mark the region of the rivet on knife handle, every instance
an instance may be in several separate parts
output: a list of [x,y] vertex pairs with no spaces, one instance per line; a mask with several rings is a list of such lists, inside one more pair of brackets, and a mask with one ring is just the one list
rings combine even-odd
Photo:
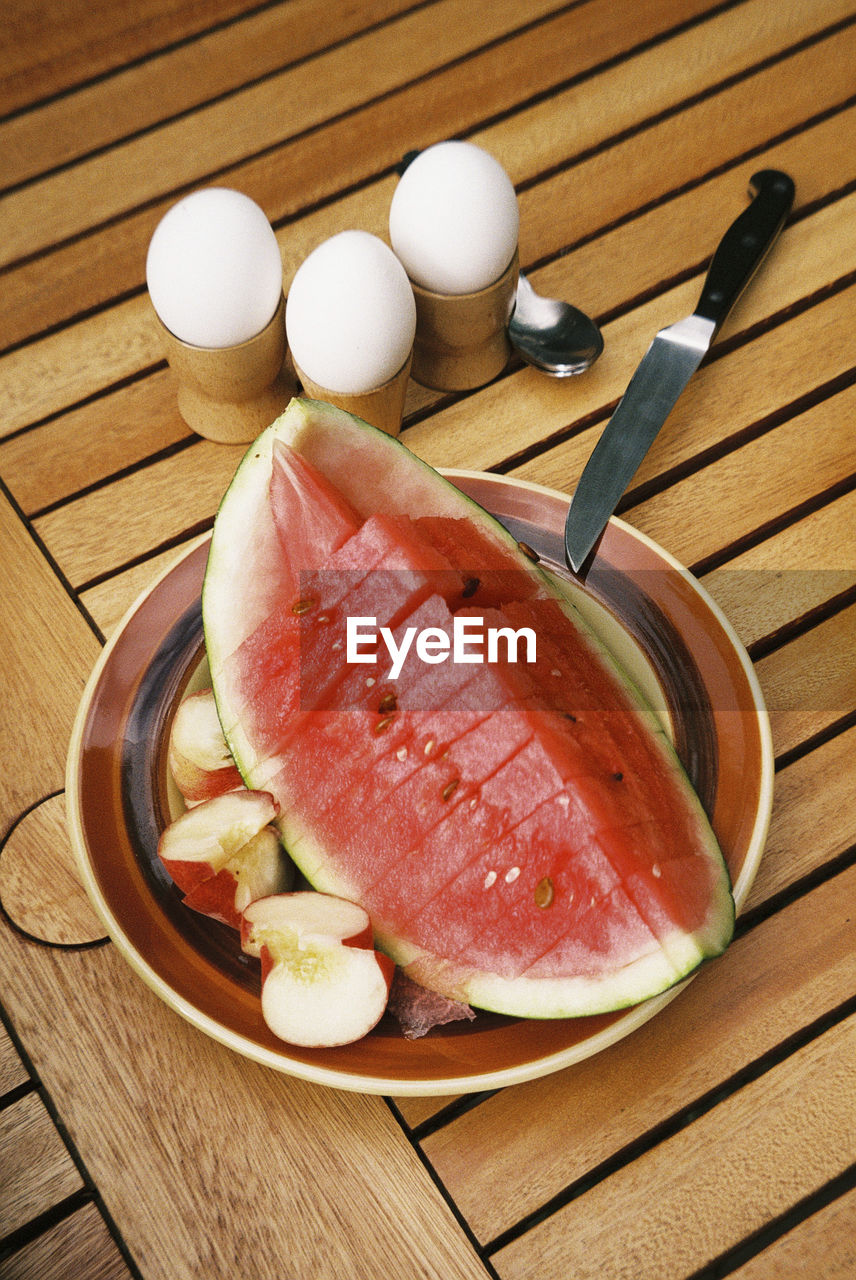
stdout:
[[712,259],[695,313],[658,332],[645,354],[619,404],[600,437],[584,469],[570,505],[565,526],[565,555],[570,566],[577,572],[589,554],[668,414],[708,351],[714,336],[780,233],[794,200],[794,184],[788,175],[774,170],[761,170],[750,181],[753,200],[724,235]]
[[787,174],[774,170],[762,170],[751,177],[749,191],[755,198],[726,232],[715,252],[704,283],[695,314],[713,321],[715,334],[755,273],[780,232],[792,206],[795,192],[794,182]]

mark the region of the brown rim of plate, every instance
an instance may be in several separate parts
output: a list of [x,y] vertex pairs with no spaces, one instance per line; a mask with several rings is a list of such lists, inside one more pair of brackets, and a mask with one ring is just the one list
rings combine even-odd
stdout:
[[[331,1050],[300,1050],[275,1039],[261,1020],[257,963],[242,955],[234,932],[185,908],[156,856],[157,838],[167,819],[165,741],[172,714],[203,654],[200,594],[207,554],[207,538],[197,541],[133,607],[101,655],[82,700],[69,752],[67,795],[72,838],[83,878],[109,933],[131,965],[169,1005],[207,1033],[249,1057],[298,1076],[337,1087],[387,1094],[442,1094],[497,1087],[538,1076],[585,1058],[623,1037],[663,1007],[681,987],[641,1005],[595,1017],[538,1022],[480,1013],[475,1022],[453,1023],[413,1042],[404,1039],[390,1015],[363,1041]],[[582,588],[640,644],[667,703],[678,752],[709,813],[731,872],[738,908],[745,900],[763,850],[771,803],[772,758],[766,714],[748,657],[728,624],[692,576],[652,542],[615,519],[608,526]],[[572,579],[563,565],[562,540],[568,497],[521,481],[481,473],[447,472],[463,491],[494,513],[561,578]]]

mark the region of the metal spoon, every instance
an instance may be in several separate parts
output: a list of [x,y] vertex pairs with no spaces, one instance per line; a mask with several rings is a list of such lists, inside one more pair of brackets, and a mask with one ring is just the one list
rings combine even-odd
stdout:
[[520,272],[514,310],[508,324],[508,335],[510,343],[525,361],[542,371],[557,377],[565,377],[581,373],[588,369],[603,351],[603,337],[597,325],[580,310],[564,302],[538,296],[524,274]]

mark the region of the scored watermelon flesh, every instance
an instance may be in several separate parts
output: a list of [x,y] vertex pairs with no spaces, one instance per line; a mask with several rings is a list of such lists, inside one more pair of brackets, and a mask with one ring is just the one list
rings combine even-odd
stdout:
[[[271,458],[269,513],[287,568],[275,567],[278,582],[289,582],[277,605],[211,672],[222,720],[240,727],[238,761],[250,785],[270,790],[280,802],[282,834],[295,859],[316,887],[358,900],[370,913],[378,940],[411,976],[451,997],[510,1012],[549,1016],[618,1007],[668,986],[725,944],[722,863],[714,856],[675,762],[610,667],[527,563],[517,563],[473,521],[449,515],[359,512],[299,453],[276,437]],[[455,616],[483,618],[487,626],[531,627],[537,634],[538,662],[424,665],[412,652],[393,682],[385,650],[378,648],[378,664],[348,664],[344,655],[347,617],[371,616],[401,637],[405,627],[437,627],[451,636]],[[645,988],[648,965],[656,980]]]
[[283,749],[310,710],[332,705],[334,692],[353,672],[346,660],[346,626],[348,617],[378,616],[391,629],[440,587],[452,598],[459,596],[463,581],[441,554],[426,549],[411,536],[409,522],[378,516],[370,518],[316,569],[300,571],[293,596],[286,598],[226,660],[224,678],[242,686],[251,672],[264,677],[243,704],[244,728],[251,736],[260,759],[265,759]]
[[[319,472],[304,459],[301,454],[277,440],[273,444],[268,494],[273,524],[284,551],[284,561],[294,569],[309,568],[324,561],[351,536],[359,530],[362,521],[340,491],[329,486]],[[299,504],[294,504],[294,495],[299,492],[302,496]]]
[[[493,971],[510,980],[521,977],[552,951],[555,960],[562,945],[574,963],[570,971],[594,975],[604,972],[611,950],[601,945],[605,930],[618,924],[611,912],[604,917],[603,904],[610,900],[612,911],[619,909],[622,935],[633,939],[635,953],[655,953],[660,944],[606,858],[589,855],[580,866],[572,859],[574,837],[585,839],[585,828],[576,831],[556,796],[515,827],[505,841],[506,856],[497,860],[495,849],[486,849],[428,902],[422,912],[424,932],[445,932],[444,916],[459,922],[457,937],[444,946],[451,967],[463,959],[477,967],[488,963]],[[531,902],[547,879],[555,896],[553,906],[536,912],[518,910],[518,904]],[[507,928],[508,919],[514,924],[515,946],[494,957],[497,932]],[[461,903],[479,902],[479,912],[460,910]]]
[[419,516],[414,523],[419,533],[448,559],[450,563],[464,575],[467,585],[466,599],[476,599],[485,607],[495,607],[511,600],[530,599],[537,594],[537,584],[531,575],[521,571],[519,567],[509,567],[507,553],[488,542],[473,523],[466,519],[439,515]]

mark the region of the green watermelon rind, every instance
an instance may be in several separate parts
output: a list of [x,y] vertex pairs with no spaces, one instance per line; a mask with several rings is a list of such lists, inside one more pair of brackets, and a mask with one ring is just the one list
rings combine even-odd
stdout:
[[[524,569],[535,575],[616,674],[647,724],[695,816],[700,845],[710,859],[715,881],[708,918],[692,934],[678,929],[656,951],[604,976],[592,977],[509,979],[446,962],[379,928],[375,942],[416,980],[479,1008],[530,1018],[551,1018],[601,1013],[632,1006],[675,985],[727,947],[734,930],[734,904],[728,871],[709,821],[661,724],[643,696],[554,579],[531,562],[501,523],[410,451],[403,442],[336,408],[308,399],[294,399],[280,417],[248,448],[222,501],[215,521],[202,593],[203,624],[215,698],[226,740],[248,786],[263,790],[276,763],[258,761],[220,679],[224,662],[253,622],[235,616],[234,583],[246,581],[246,544],[241,532],[258,524],[259,513],[269,520],[268,493],[274,442],[281,439],[302,453],[342,490],[364,517],[377,510],[376,474],[384,475],[383,509],[410,515],[468,516]],[[358,899],[360,890],[338,869],[301,816],[298,796],[284,802],[278,821],[283,841],[296,864],[316,890]],[[372,458],[373,466],[365,476],[359,465],[362,451]]]

